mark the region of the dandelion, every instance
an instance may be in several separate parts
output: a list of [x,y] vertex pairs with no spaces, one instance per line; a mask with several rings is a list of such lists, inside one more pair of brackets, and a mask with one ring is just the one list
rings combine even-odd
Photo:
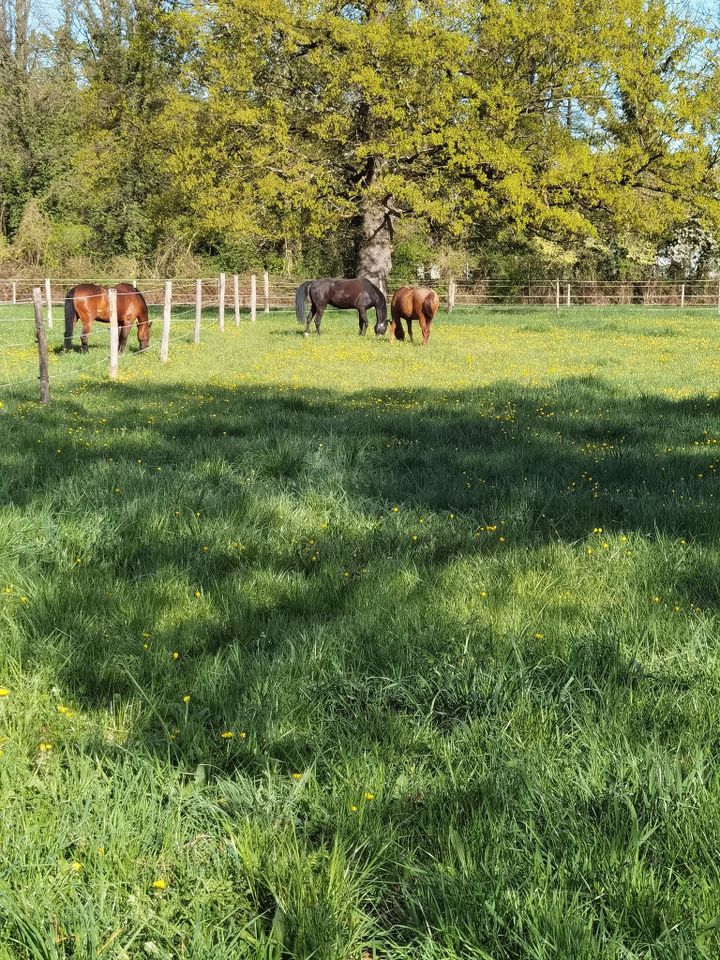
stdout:
[[603,532],[603,528],[601,527],[594,527],[593,529],[593,533],[601,533]]
[[200,591],[195,591],[195,598],[200,598],[202,595]]
[[609,545],[607,542],[603,542],[602,544],[602,548],[607,550],[608,548],[609,550]]
[[191,699],[191,695],[187,694],[182,697],[182,701],[187,704],[188,703],[189,703]]
[[291,775],[293,780],[298,781],[302,779],[303,774],[299,772],[293,772]]
[[9,688],[0,687],[0,698],[5,698],[9,696],[10,692]]
[[505,537],[501,536],[498,539],[499,542],[501,543],[505,542]]
[[167,887],[167,881],[161,878],[158,878],[152,882],[151,887],[157,890],[165,890]]
[[654,596],[653,598],[653,602],[656,603],[660,603],[660,597],[658,596]]
[[78,872],[82,871],[83,867],[81,863],[77,861],[72,861],[71,865],[71,869],[76,872]]
[[534,639],[539,640],[544,639],[544,634],[539,632],[537,632],[533,635]]
[[172,653],[172,657],[173,661],[176,661],[180,659],[180,654],[177,650]]
[[234,732],[232,731],[224,731],[219,735],[224,739],[229,740],[234,738]]
[[357,812],[358,810],[358,809],[357,805],[351,805],[350,808],[351,812]]
[[369,802],[374,800],[375,798],[375,794],[371,792],[365,792],[364,796],[365,800]]
[[47,752],[53,750],[52,744],[46,742],[42,742],[38,744],[38,752]]
[[98,855],[102,857],[105,856],[106,851],[104,847],[102,846],[101,846],[97,848],[97,851]]
[[58,705],[57,709],[58,713],[64,716],[69,717],[73,716],[73,711],[66,706],[62,705]]
[[395,504],[392,508],[392,512],[399,512],[399,507],[396,505]]

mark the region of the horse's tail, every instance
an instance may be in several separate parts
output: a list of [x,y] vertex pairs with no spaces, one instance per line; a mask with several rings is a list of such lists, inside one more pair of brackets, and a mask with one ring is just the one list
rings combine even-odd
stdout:
[[66,350],[71,349],[74,324],[77,315],[74,302],[75,287],[67,291],[65,298],[64,312],[65,316],[65,331],[64,346]]
[[428,323],[432,322],[439,307],[439,296],[435,290],[431,290],[426,297],[423,303],[423,312]]
[[296,312],[296,316],[298,323],[303,324],[305,323],[305,305],[311,281],[305,281],[297,288],[295,300]]

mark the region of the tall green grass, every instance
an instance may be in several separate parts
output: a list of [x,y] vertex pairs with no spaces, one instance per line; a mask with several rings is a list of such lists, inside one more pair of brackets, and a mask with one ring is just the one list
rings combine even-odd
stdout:
[[[198,348],[176,327],[169,365],[131,350],[122,358],[120,381],[107,382],[101,336],[87,355],[51,353],[51,406],[40,408],[32,379],[1,392],[0,425],[0,929],[0,958],[353,958],[714,958],[720,954],[719,603],[720,583],[718,331],[711,314],[495,311],[439,316],[428,349],[357,336],[351,315],[326,315],[322,337],[305,339],[287,314],[217,333],[210,313]],[[32,330],[29,319],[0,325],[0,383],[35,376],[33,346],[2,348]]]

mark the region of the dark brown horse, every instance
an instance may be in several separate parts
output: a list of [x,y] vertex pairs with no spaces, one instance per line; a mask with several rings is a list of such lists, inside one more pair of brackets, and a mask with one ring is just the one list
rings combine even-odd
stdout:
[[[368,325],[367,311],[374,307],[376,315],[375,331],[376,335],[384,335],[387,325],[387,306],[384,293],[367,279],[324,278],[305,282],[298,287],[296,293],[296,314],[298,322],[305,325],[305,334],[309,333],[310,321],[314,319],[317,334],[320,335],[320,325],[325,308],[329,305],[337,308],[357,310],[359,318],[359,331],[361,336],[366,333]],[[305,318],[305,304],[308,297],[311,303],[311,309]]]
[[413,342],[412,319],[419,319],[423,340],[423,345],[427,345],[433,320],[438,310],[440,301],[437,292],[430,288],[405,286],[396,290],[392,297],[391,308],[392,319],[390,339],[404,340],[404,334],[402,319],[406,319],[410,341]]
[[[83,352],[88,352],[88,339],[93,321],[109,322],[109,307],[108,288],[94,284],[86,283],[75,286],[66,293],[65,302],[65,329],[64,348],[69,351],[72,347],[72,339],[75,322],[79,319],[82,323],[81,343]],[[132,327],[137,322],[137,336],[141,351],[147,349],[149,343],[150,329],[147,304],[141,293],[129,283],[118,283],[115,288],[117,292],[117,314],[119,335],[118,339],[119,351],[123,351]]]

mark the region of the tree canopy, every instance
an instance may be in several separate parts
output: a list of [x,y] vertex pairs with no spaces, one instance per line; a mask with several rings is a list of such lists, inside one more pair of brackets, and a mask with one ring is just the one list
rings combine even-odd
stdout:
[[153,259],[170,270],[189,257],[211,258],[230,269],[266,266],[291,271],[363,273],[382,283],[395,261],[399,270],[420,259],[472,263],[484,269],[533,268],[611,277],[644,273],[687,232],[700,238],[706,255],[692,259],[694,271],[707,270],[720,225],[717,172],[720,80],[718,34],[712,23],[695,21],[662,0],[481,0],[218,0],[214,3],[137,0],[64,0],[62,22],[42,29],[33,15],[32,0],[0,0],[0,258],[31,264],[106,263],[113,258]]

